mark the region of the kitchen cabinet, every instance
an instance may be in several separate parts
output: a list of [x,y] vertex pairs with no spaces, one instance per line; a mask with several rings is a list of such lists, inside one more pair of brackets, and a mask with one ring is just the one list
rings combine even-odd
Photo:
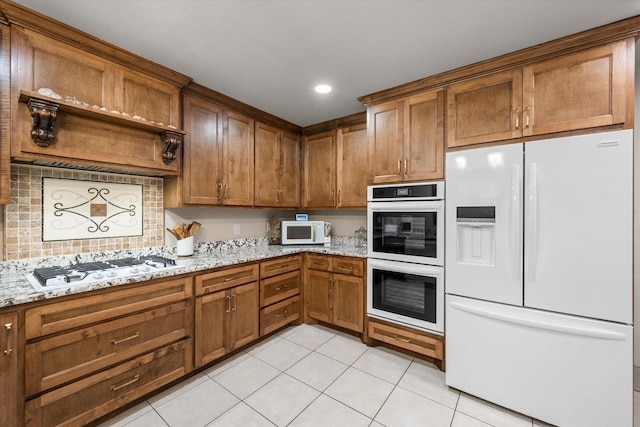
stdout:
[[[11,157],[26,161],[39,161],[107,167],[118,170],[144,172],[150,175],[177,175],[179,167],[176,152],[182,138],[182,132],[176,129],[180,123],[179,97],[180,89],[189,79],[174,72],[168,79],[161,66],[152,66],[140,58],[131,58],[131,54],[113,48],[107,53],[82,48],[84,42],[91,43],[79,34],[75,46],[18,25],[11,25]],[[22,95],[36,93],[39,88],[50,88],[64,99],[59,100],[44,96],[37,98]],[[128,60],[142,64],[139,68],[124,66]],[[86,107],[66,98],[73,97],[79,102],[86,102]],[[119,56],[119,61],[110,59],[110,53]],[[135,115],[146,120],[136,120]],[[159,75],[152,74],[155,68]]]
[[357,124],[352,126],[341,127],[335,130],[305,136],[303,148],[304,175],[303,184],[303,206],[310,208],[366,208],[366,192],[367,180],[366,169],[367,143],[366,124]]
[[10,30],[8,26],[4,25],[0,25],[0,205],[10,204],[10,167],[11,169],[10,148],[11,119],[10,74]]
[[329,256],[313,254],[306,254],[306,260],[305,297],[306,317],[345,328],[360,333],[364,332],[364,260],[355,258],[336,256]]
[[444,90],[436,90],[369,107],[367,111],[368,129],[368,154],[369,184],[375,184],[440,179],[444,177],[443,159],[444,137]]
[[254,200],[255,206],[266,207],[300,207],[300,137],[294,134],[260,122],[256,122],[255,129],[255,196]]
[[66,423],[79,425],[88,423],[192,371],[192,279],[186,277],[159,281],[128,289],[111,291],[30,308],[25,311],[25,424],[38,426],[52,426]]
[[175,188],[174,193],[168,197],[167,206],[178,206],[184,204],[251,206],[253,202],[254,132],[254,121],[246,116],[227,109],[215,103],[198,96],[186,93],[183,98],[185,136],[183,154],[182,192]]
[[19,425],[18,415],[19,411],[19,395],[18,356],[18,349],[17,345],[18,341],[18,314],[15,312],[6,312],[0,314],[0,384],[3,384],[0,388],[0,419],[2,419],[3,426],[10,427],[15,427]]
[[445,342],[444,337],[400,325],[382,321],[374,318],[368,318],[368,338],[389,344],[393,346],[409,350],[432,358],[437,367],[444,372],[445,368],[444,349]]
[[336,169],[337,175],[336,179],[337,191],[337,207],[342,207],[347,208],[354,207],[361,208],[366,207],[367,199],[367,170],[365,166],[367,163],[367,130],[366,123],[349,127],[341,128],[337,129],[337,162]]
[[303,146],[303,206],[309,208],[332,208],[336,206],[336,141],[335,131],[330,131],[304,137]]
[[627,113],[627,53],[626,40],[539,62],[523,67],[487,75],[452,85],[447,88],[447,147],[456,147],[515,138],[612,125],[624,123]]
[[300,319],[300,290],[302,286],[302,255],[295,255],[262,262],[260,266],[260,335],[266,335],[284,326]]
[[196,367],[202,366],[216,359],[255,340],[259,337],[259,264],[246,264],[239,267],[234,267],[217,270],[211,273],[202,274],[195,277],[195,361]]

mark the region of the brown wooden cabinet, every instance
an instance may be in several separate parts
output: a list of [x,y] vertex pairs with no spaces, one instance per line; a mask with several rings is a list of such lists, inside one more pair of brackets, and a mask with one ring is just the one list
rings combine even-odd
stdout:
[[313,319],[332,324],[360,333],[364,332],[364,260],[356,258],[307,254],[305,289],[305,298],[306,316]]
[[[79,47],[86,41],[86,36],[78,35],[77,44],[73,45],[16,25],[11,25],[11,126],[11,157],[27,161],[40,160],[115,168],[120,170],[143,171],[155,175],[177,175],[180,161],[164,159],[165,141],[161,136],[163,132],[180,126],[179,96],[181,88],[189,79],[174,72],[175,81],[140,72],[111,59]],[[48,134],[34,142],[31,133],[35,118],[21,93],[33,93],[42,88],[50,88],[64,98],[59,104],[54,98],[43,99],[59,107],[53,128],[37,129]],[[72,97],[89,105],[82,106],[72,103],[64,104],[66,97]],[[134,61],[130,54],[121,52],[121,60],[128,59]],[[145,121],[133,119],[134,116],[144,117]],[[52,123],[44,119],[39,125]],[[112,47],[112,54],[118,50]]]
[[195,276],[195,291],[196,295],[195,308],[195,363],[196,367],[204,365],[226,354],[255,340],[259,337],[259,288],[258,284],[259,270],[258,264],[248,264],[238,267],[233,267],[217,270],[211,273]]
[[366,124],[338,128],[337,131],[329,131],[305,136],[303,147],[304,174],[303,185],[303,206],[310,208],[366,208],[366,188],[367,184],[366,167],[367,143]]
[[262,123],[257,122],[255,132],[255,206],[268,207],[300,207],[300,172],[301,168],[300,149],[300,140],[299,136]]
[[444,91],[437,90],[373,106],[368,109],[368,153],[369,183],[374,184],[439,179],[444,177],[443,165],[444,161]]
[[627,90],[627,41],[618,42],[543,61],[524,67],[488,75],[453,85],[447,88],[448,119],[447,124],[447,146],[453,147],[575,130],[619,124],[626,120]]
[[334,131],[304,136],[303,147],[303,206],[309,208],[332,208],[336,206],[336,137]]
[[260,264],[260,335],[265,335],[300,319],[300,291],[302,287],[302,255],[294,255],[265,261]]
[[421,354],[425,355],[433,359],[435,364],[443,371],[445,370],[444,350],[445,340],[443,336],[432,334],[396,324],[386,322],[376,319],[369,318],[368,323],[368,337],[391,345],[409,350]]
[[367,129],[366,124],[362,124],[343,128],[337,129],[337,163],[336,167],[337,207],[351,208],[353,207],[362,208],[366,207],[367,199],[367,169],[365,165],[367,164]]
[[71,425],[83,425],[174,380],[185,375],[193,369],[192,330],[192,278],[187,277],[157,281],[128,289],[111,291],[30,308],[25,311],[25,424],[37,426],[51,426],[67,423]]
[[178,185],[167,198],[166,206],[179,206],[185,204],[252,206],[253,202],[254,134],[254,121],[247,116],[228,110],[217,104],[196,95],[187,93],[183,95],[184,126],[187,133],[184,138],[182,184],[181,189],[178,182],[169,184]]
[[0,417],[3,426],[10,427],[17,427],[19,424],[18,416],[21,391],[18,384],[19,380],[18,371],[18,357],[19,353],[17,345],[18,341],[18,316],[16,312],[5,312],[0,315],[0,385]]

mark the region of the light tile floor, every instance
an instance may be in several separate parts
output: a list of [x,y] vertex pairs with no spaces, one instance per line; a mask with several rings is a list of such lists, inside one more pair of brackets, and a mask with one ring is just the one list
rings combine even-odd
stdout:
[[[302,325],[288,328],[246,350],[114,417],[99,426],[156,427],[195,427],[204,426],[237,427],[288,426],[295,427],[422,426],[435,427],[542,426],[546,424],[451,389],[445,385],[445,375],[432,364],[382,347],[367,347],[358,339],[318,325]],[[640,407],[640,392],[636,392],[635,407]]]

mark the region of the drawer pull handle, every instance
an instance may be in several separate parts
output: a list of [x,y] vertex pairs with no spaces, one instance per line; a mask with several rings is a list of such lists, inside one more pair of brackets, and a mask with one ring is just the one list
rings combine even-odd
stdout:
[[400,337],[396,335],[394,335],[394,338],[399,341],[407,343],[411,343],[411,339],[405,338]]
[[12,353],[13,349],[11,347],[11,335],[13,324],[11,323],[6,323],[4,326],[7,332],[6,334],[7,340],[7,347],[5,351],[4,349],[4,354],[8,356]]
[[289,265],[284,264],[286,265],[281,265],[277,268],[282,269],[289,267],[287,266]]
[[115,345],[123,343],[137,338],[140,336],[140,332],[139,331],[135,331],[131,336],[125,338],[119,339],[112,339],[110,342]]
[[238,276],[236,275],[232,276],[229,276],[224,278],[223,280],[224,282],[228,282],[233,281],[238,279]]
[[139,380],[139,375],[135,375],[132,379],[120,385],[111,385],[110,388],[111,391],[116,391],[132,384],[133,384]]
[[276,287],[276,291],[280,291],[282,289],[280,287]]

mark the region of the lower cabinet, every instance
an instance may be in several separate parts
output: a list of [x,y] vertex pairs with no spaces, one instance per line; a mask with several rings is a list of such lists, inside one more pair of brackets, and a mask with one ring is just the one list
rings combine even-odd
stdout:
[[196,296],[195,303],[195,366],[199,367],[219,358],[226,354],[259,338],[259,303],[258,264],[249,264],[236,267],[218,270],[212,273],[196,276],[195,281]]
[[302,286],[302,255],[282,257],[260,263],[260,336],[265,335],[300,319],[300,290]]
[[360,333],[364,332],[364,260],[349,257],[308,254],[305,287],[305,300],[307,317],[338,326]]
[[84,425],[185,375],[192,370],[193,351],[191,335],[193,318],[192,309],[192,277],[186,277],[168,280],[158,280],[136,287],[100,293],[31,308],[25,311],[25,426]]
[[445,370],[444,351],[444,338],[445,337],[386,322],[375,319],[369,318],[368,325],[368,337],[375,340],[379,341],[412,351],[429,357],[433,359],[437,367],[443,371]]
[[18,316],[16,312],[0,313],[0,416],[1,424],[6,427],[13,427],[19,425],[18,415],[19,411],[18,368],[17,331],[18,325]]

